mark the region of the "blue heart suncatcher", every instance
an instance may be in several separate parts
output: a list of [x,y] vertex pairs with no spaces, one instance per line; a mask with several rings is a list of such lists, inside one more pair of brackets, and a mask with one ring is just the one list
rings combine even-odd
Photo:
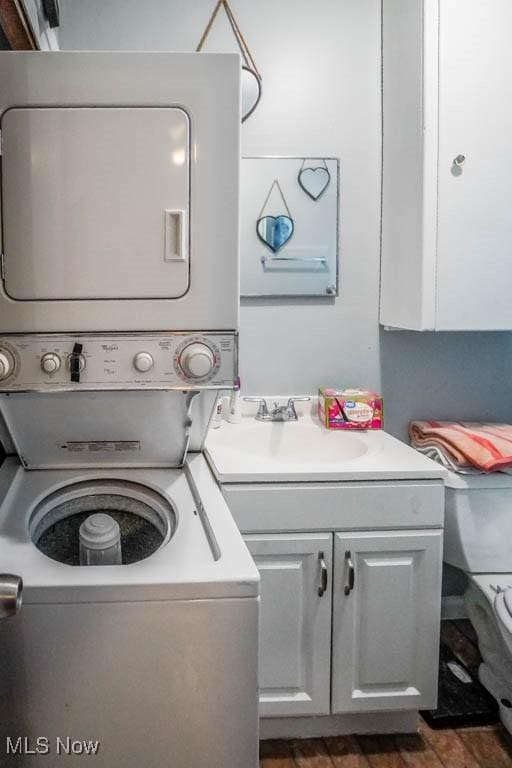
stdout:
[[289,241],[293,234],[294,226],[293,220],[288,215],[281,215],[277,216],[265,216],[258,219],[256,226],[256,231],[259,238],[263,243],[275,253],[278,251]]

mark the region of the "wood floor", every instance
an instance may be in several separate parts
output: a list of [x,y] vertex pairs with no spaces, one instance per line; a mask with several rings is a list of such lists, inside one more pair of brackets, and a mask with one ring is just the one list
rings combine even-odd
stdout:
[[[420,718],[418,734],[394,736],[353,736],[319,739],[280,741],[265,741],[260,743],[260,768],[512,768],[512,739],[500,724],[481,727],[446,729],[432,729]],[[442,622],[441,638],[465,667],[475,673],[481,660],[476,643],[476,637],[468,621],[458,622]]]
[[260,743],[260,768],[512,768],[512,741],[501,725],[474,728],[433,730],[420,719],[418,734],[393,736],[350,736],[319,739],[280,741],[265,741]]

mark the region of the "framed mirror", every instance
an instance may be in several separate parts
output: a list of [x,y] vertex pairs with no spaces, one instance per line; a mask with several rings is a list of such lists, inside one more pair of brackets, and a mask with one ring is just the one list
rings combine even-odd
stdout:
[[243,157],[241,167],[241,213],[240,217],[241,237],[240,255],[241,263],[241,297],[288,296],[304,297],[312,296],[329,298],[338,295],[340,180],[339,160],[335,158],[271,157]]

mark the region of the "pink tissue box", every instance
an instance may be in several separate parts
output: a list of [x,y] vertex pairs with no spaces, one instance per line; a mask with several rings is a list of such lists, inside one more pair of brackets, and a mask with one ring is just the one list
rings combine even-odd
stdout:
[[325,427],[329,429],[358,430],[371,430],[383,428],[383,401],[382,396],[374,392],[360,389],[347,389],[319,388],[318,412],[319,417]]

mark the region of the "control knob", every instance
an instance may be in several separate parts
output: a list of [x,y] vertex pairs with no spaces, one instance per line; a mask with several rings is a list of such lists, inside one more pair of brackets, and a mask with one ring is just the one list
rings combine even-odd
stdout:
[[195,342],[188,345],[181,353],[179,359],[179,364],[182,370],[187,377],[199,379],[205,378],[213,371],[215,364],[215,359],[212,350],[205,344],[199,342]]
[[14,360],[10,352],[4,348],[0,348],[0,381],[6,379],[13,373],[15,365]]
[[79,372],[83,371],[86,365],[86,361],[84,355],[80,353],[72,354],[68,355],[67,362],[67,366],[69,370],[72,370],[73,364],[73,358],[77,358],[75,359],[78,360],[78,366]]
[[151,354],[147,352],[140,352],[135,355],[133,360],[133,364],[136,370],[143,373],[150,371],[153,368],[154,362],[153,358]]
[[52,374],[57,372],[61,366],[61,359],[59,355],[55,353],[45,353],[41,358],[41,367],[44,372],[48,374]]

